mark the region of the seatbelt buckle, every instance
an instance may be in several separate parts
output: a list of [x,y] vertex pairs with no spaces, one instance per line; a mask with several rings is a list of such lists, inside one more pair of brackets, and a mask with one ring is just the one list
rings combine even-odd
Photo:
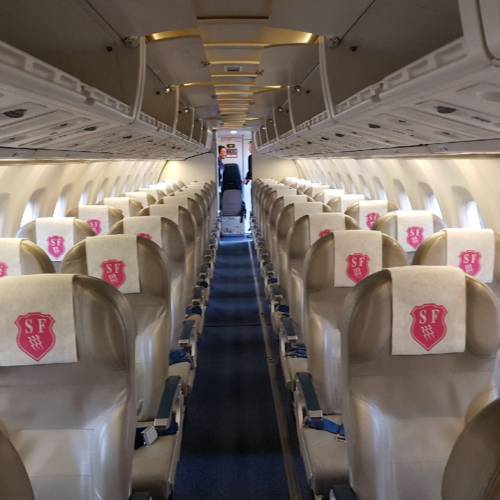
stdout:
[[156,428],[152,425],[147,427],[141,432],[145,446],[149,446],[153,444],[158,438],[158,434]]

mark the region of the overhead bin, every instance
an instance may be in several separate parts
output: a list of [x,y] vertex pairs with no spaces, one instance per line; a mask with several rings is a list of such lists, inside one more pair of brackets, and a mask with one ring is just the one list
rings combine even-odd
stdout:
[[[492,20],[500,18],[498,1],[488,0],[473,2],[462,0],[446,0],[438,4],[429,0],[422,2],[395,2],[387,0],[374,3],[342,40],[322,37],[319,46],[319,53],[322,87],[327,112],[316,114],[315,119],[304,121],[300,99],[292,98],[291,107],[296,132],[283,138],[267,152],[278,156],[293,157],[320,157],[336,155],[373,155],[380,151],[390,155],[407,154],[413,151],[421,154],[496,151],[500,141],[500,69],[495,60],[500,38]],[[311,107],[310,115],[319,109]],[[315,80],[313,71],[308,77]]]
[[278,137],[282,136],[291,130],[292,130],[292,124],[290,116],[290,107],[288,101],[288,92],[285,90],[281,90],[277,96],[277,100],[280,104],[276,107],[274,113]]

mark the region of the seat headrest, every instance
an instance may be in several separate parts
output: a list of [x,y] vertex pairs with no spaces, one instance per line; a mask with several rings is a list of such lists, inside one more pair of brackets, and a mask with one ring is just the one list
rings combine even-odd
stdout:
[[[129,235],[118,234],[114,235],[90,238],[77,244],[66,256],[62,266],[62,272],[89,275],[94,275],[100,278],[106,273],[108,281],[120,283],[120,290],[123,294],[123,285],[127,289],[133,289],[138,291],[125,293],[139,293],[150,296],[168,297],[170,284],[167,259],[166,255],[158,245],[147,240]],[[134,267],[133,258],[137,259],[137,272],[123,281],[123,264],[111,262],[104,270],[100,265],[105,261],[122,261],[126,264],[130,259]],[[88,265],[88,259],[89,241],[92,246],[90,257],[92,261],[92,269]],[[135,279],[138,272],[139,286]],[[134,253],[134,240],[136,247],[136,253]],[[93,239],[101,239],[95,243]],[[104,243],[100,243],[103,239],[107,239]]]
[[104,205],[82,205],[68,212],[68,216],[75,216],[82,220],[86,221],[91,227],[96,235],[103,235],[108,234],[111,226],[123,217],[121,210]]
[[361,229],[372,229],[377,220],[389,212],[397,209],[395,205],[385,200],[360,200],[346,209],[345,213],[355,219],[359,225]]
[[365,199],[365,196],[362,194],[348,194],[344,193],[335,198],[329,200],[328,204],[332,209],[334,211],[344,213],[349,207],[355,203]]
[[114,197],[105,197],[103,200],[103,204],[121,210],[123,216],[133,216],[137,215],[142,208],[142,203],[135,199],[130,198],[126,196],[116,196]]
[[444,473],[442,487],[442,500],[495,500],[500,498],[500,477],[499,473],[500,467],[500,400],[496,400],[486,407],[470,421],[456,441],[448,460]]
[[35,243],[43,249],[47,254],[52,262],[60,262],[72,246],[83,239],[94,234],[90,226],[85,222],[81,220],[72,218],[42,218],[30,222],[20,228],[16,235],[19,238],[25,238]]
[[134,191],[132,192],[128,192],[124,193],[126,197],[128,197],[141,203],[143,207],[148,206],[156,202],[156,200],[152,195],[147,192],[143,191]]
[[438,232],[429,237],[418,249],[413,262],[418,265],[448,265],[458,267],[468,274],[485,283],[500,282],[500,236],[489,229],[480,230],[460,229],[446,229]]
[[[392,279],[391,270],[383,270],[365,279],[351,292],[346,301],[342,323],[342,330],[348,340],[349,359],[363,363],[376,359],[380,362],[379,366],[389,362],[391,358],[401,358],[392,354],[394,290]],[[463,316],[465,323],[465,351],[478,356],[491,357],[495,355],[500,341],[498,325],[498,317],[495,299],[488,287],[473,278],[465,276],[465,312]],[[406,337],[413,335],[422,339],[427,332],[426,326],[428,322],[439,324],[439,331],[429,332],[430,336],[425,342],[433,343],[437,337],[442,336],[444,329],[442,325],[443,311],[433,311],[427,306],[433,304],[433,299],[429,294],[429,302],[419,294],[419,303],[414,305],[420,309],[408,311]],[[444,267],[440,268],[432,267],[432,285],[428,289],[440,288],[439,292],[445,295],[454,296],[457,291],[455,287],[449,289],[453,282],[443,279],[444,274],[448,275],[450,268]],[[422,356],[404,356],[406,366]],[[409,273],[419,273],[421,266],[408,266]],[[438,360],[450,354],[436,354],[428,357]],[[420,333],[415,328],[414,321],[417,326],[422,326]],[[408,289],[407,293],[412,297],[412,290]]]
[[159,204],[178,206],[188,209],[189,207],[189,201],[190,197],[186,195],[184,196],[176,194],[175,196],[168,196],[161,199],[158,203]]
[[414,252],[424,240],[435,232],[444,228],[445,224],[442,220],[431,212],[426,210],[399,210],[394,212],[390,212],[378,219],[373,228],[391,236],[396,239],[407,252]]
[[330,189],[325,189],[316,194],[314,197],[316,201],[320,201],[324,203],[328,203],[331,200],[340,196],[344,194],[344,189],[328,188]]
[[16,238],[0,238],[0,278],[31,274],[54,273],[54,267],[47,254],[36,244],[26,239]]

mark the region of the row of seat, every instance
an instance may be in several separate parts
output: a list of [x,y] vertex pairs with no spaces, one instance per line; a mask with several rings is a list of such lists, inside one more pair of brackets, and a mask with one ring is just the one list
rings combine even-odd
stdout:
[[[342,498],[337,485],[350,484],[351,494],[362,500],[438,500],[442,493],[444,500],[497,498],[478,494],[487,490],[491,476],[485,477],[479,489],[470,474],[459,478],[462,492],[453,485],[458,464],[467,462],[460,444],[444,472],[451,450],[469,420],[497,398],[500,376],[495,374],[500,334],[498,315],[500,272],[500,236],[489,230],[447,229],[442,220],[428,211],[399,211],[385,200],[365,200],[363,195],[347,195],[341,190],[295,179],[255,179],[252,190],[253,213],[252,227],[270,306],[273,327],[279,338],[281,364],[287,385],[293,392],[294,408],[301,453],[315,498]],[[493,451],[483,453],[489,473],[498,465],[499,446]],[[490,490],[500,494],[498,483]]]
[[181,443],[185,403],[195,381],[197,341],[202,331],[220,230],[216,206],[216,187],[214,182],[197,182],[189,184],[158,185],[104,200],[103,205],[81,206],[70,210],[65,218],[40,218],[21,227],[16,238],[0,239],[0,262],[3,268],[0,291],[4,299],[0,308],[0,368],[4,392],[0,400],[0,418],[6,437],[17,451],[24,465],[36,499],[126,499],[132,493],[156,500],[165,500],[172,492]]

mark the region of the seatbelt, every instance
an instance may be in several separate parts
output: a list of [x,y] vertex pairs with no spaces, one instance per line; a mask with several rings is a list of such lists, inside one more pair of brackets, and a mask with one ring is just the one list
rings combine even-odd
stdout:
[[306,418],[304,422],[307,427],[312,429],[321,430],[331,433],[337,436],[341,441],[346,439],[345,429],[343,424],[338,424],[328,419],[322,417],[320,418]]
[[193,361],[193,360],[190,354],[184,349],[178,349],[171,351],[169,354],[169,365],[174,365],[179,363],[188,362],[192,365]]
[[288,357],[297,358],[307,358],[307,349],[305,345],[303,344],[295,344],[288,349],[287,348],[286,354]]

